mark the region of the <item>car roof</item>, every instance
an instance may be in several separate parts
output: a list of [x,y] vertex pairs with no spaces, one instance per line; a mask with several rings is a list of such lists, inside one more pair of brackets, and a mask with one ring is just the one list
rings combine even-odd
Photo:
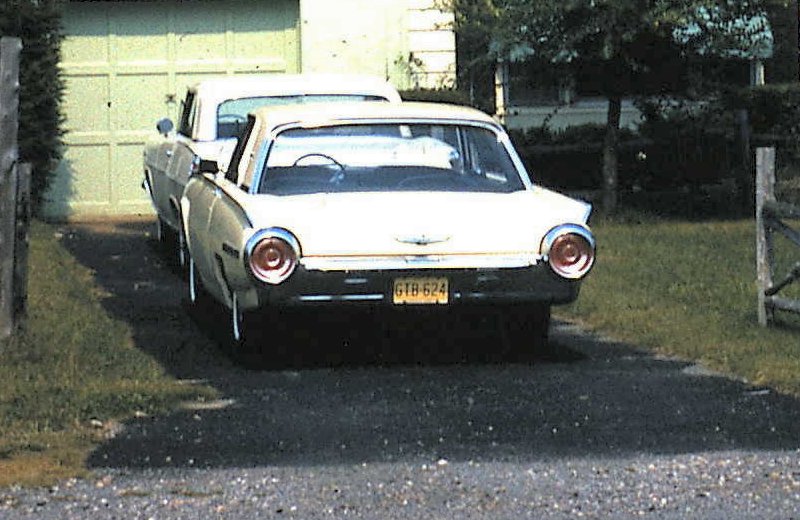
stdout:
[[190,86],[189,90],[198,94],[202,99],[217,102],[244,97],[290,95],[328,94],[333,95],[355,94],[379,96],[394,102],[400,102],[400,97],[396,89],[388,82],[378,77],[366,75],[332,74],[265,74],[258,76],[235,76],[207,79]]
[[328,126],[340,123],[351,123],[361,121],[389,120],[400,121],[440,121],[444,123],[472,122],[490,125],[499,129],[500,125],[490,116],[474,108],[452,104],[421,102],[387,103],[365,103],[312,103],[261,107],[252,113],[255,117],[264,121],[273,129],[286,125],[298,125],[306,127]]

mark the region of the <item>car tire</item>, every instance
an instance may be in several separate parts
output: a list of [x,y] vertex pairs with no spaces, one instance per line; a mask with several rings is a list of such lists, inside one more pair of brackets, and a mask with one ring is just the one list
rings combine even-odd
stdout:
[[246,311],[239,308],[238,298],[234,292],[232,299],[232,305],[230,311],[230,324],[229,341],[230,353],[232,360],[243,367],[258,369],[263,368],[266,361],[265,354],[262,347],[264,343],[263,330],[260,326],[266,315],[264,310]]
[[156,223],[156,237],[159,244],[166,245],[168,238],[167,234],[169,230],[168,226],[164,220],[164,219],[159,216],[158,215]]
[[177,237],[176,233],[163,218],[159,216],[156,223],[156,237],[159,244],[168,254],[172,254],[173,249],[177,241]]
[[194,309],[206,308],[210,303],[211,299],[203,284],[193,261],[190,257],[187,262],[188,298],[189,306]]
[[[174,245],[175,249],[177,265],[180,269],[187,269],[190,260],[187,243],[182,225],[175,235],[175,241]],[[178,222],[181,222],[180,218]]]
[[549,305],[544,304],[509,306],[502,311],[501,322],[501,332],[504,345],[504,351],[518,360],[525,361],[544,359],[556,359],[558,354],[557,346],[549,341],[549,331],[551,319],[551,310]]

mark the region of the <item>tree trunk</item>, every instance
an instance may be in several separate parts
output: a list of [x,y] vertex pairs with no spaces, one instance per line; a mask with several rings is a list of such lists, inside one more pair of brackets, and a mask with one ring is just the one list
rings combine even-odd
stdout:
[[609,96],[606,132],[603,145],[603,167],[602,165],[603,181],[602,210],[607,214],[611,214],[616,211],[618,203],[618,147],[621,112],[621,98],[619,95]]

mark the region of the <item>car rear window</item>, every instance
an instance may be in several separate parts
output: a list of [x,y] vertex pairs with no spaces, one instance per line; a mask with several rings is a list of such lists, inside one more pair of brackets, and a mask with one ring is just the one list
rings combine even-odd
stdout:
[[266,106],[281,105],[303,103],[330,102],[338,101],[345,102],[378,101],[387,101],[384,97],[373,95],[350,94],[332,95],[310,94],[306,95],[296,95],[252,97],[228,100],[220,104],[217,109],[217,139],[238,137],[242,134],[248,113],[258,108]]
[[526,189],[507,150],[494,131],[484,127],[465,125],[412,123],[408,124],[357,124],[308,129],[294,129],[281,132],[273,142],[262,173],[258,192],[280,195],[288,195],[326,192],[391,191],[469,191],[506,193]]

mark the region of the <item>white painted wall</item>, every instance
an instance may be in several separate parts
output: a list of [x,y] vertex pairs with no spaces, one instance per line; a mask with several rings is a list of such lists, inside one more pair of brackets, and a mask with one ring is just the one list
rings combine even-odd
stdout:
[[455,37],[452,27],[452,13],[443,13],[435,7],[435,0],[300,0],[301,68],[303,72],[343,72],[372,74],[386,78],[399,88],[452,86],[455,81]]

